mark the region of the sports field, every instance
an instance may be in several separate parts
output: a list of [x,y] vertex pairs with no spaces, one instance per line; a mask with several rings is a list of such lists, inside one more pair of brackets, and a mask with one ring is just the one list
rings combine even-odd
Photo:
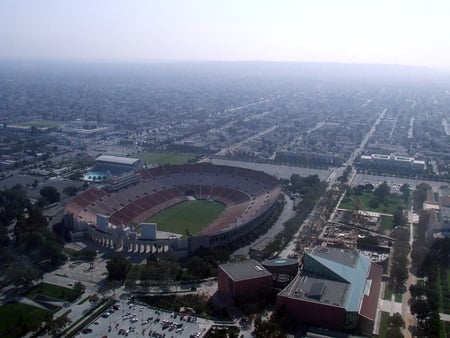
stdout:
[[40,128],[57,128],[62,124],[60,123],[59,123],[51,121],[27,121],[29,122],[24,122],[16,123],[16,125],[28,127],[32,127],[34,126]]
[[190,154],[176,153],[160,153],[149,152],[143,153],[136,154],[136,157],[141,159],[145,162],[151,164],[157,164],[161,165],[166,164],[172,165],[189,163],[188,162],[195,159],[195,155]]
[[147,222],[152,222],[157,223],[158,230],[181,234],[185,235],[187,230],[192,234],[197,234],[204,228],[211,223],[222,213],[226,206],[218,202],[203,200],[194,200],[180,203],[171,207],[148,219]]

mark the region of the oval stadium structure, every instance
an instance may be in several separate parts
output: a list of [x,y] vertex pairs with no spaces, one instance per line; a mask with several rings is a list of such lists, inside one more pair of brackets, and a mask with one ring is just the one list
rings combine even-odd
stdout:
[[[265,173],[248,169],[204,163],[164,166],[141,171],[139,180],[117,190],[108,189],[107,187],[91,188],[74,197],[65,207],[65,226],[75,236],[88,236],[104,245],[125,250],[143,251],[142,246],[158,244],[176,250],[192,251],[200,247],[214,247],[226,245],[246,234],[259,225],[271,214],[282,189],[277,179]],[[130,230],[129,224],[141,224],[158,213],[174,205],[185,201],[191,198],[216,201],[225,204],[225,210],[210,224],[197,233],[187,238],[174,234],[145,237]]]

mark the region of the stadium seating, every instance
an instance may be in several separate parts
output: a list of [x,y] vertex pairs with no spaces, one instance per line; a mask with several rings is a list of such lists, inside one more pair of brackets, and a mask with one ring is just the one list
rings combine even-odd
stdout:
[[77,195],[66,205],[66,211],[73,214],[75,220],[90,223],[95,223],[97,214],[109,215],[109,222],[116,225],[123,223],[126,224],[131,222],[140,223],[154,215],[171,206],[186,200],[189,195],[197,199],[214,200],[223,203],[226,207],[223,213],[211,224],[201,232],[205,234],[211,234],[230,227],[241,226],[251,221],[270,207],[278,197],[281,191],[278,181],[273,177],[262,172],[242,168],[214,165],[210,163],[201,163],[188,165],[156,167],[142,172],[142,181],[114,192],[108,192],[103,189],[92,188]]

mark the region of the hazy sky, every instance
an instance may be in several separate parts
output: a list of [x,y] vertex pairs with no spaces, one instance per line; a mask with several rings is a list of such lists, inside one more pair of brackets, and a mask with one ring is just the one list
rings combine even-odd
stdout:
[[128,0],[0,0],[0,59],[37,59],[131,61],[174,60],[244,60],[337,62],[358,63],[381,63],[430,66],[450,69],[450,0],[438,0],[328,0],[221,0],[144,0],[140,1]]

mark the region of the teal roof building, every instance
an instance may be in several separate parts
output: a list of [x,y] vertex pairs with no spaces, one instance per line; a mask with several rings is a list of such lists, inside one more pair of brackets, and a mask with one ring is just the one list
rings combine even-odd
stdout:
[[372,334],[377,307],[382,274],[382,268],[374,263],[367,257],[353,250],[325,247],[314,247],[310,253],[305,253],[301,270],[294,280],[283,290],[277,295],[277,307],[286,309],[288,315],[303,323],[321,327],[365,334]]

